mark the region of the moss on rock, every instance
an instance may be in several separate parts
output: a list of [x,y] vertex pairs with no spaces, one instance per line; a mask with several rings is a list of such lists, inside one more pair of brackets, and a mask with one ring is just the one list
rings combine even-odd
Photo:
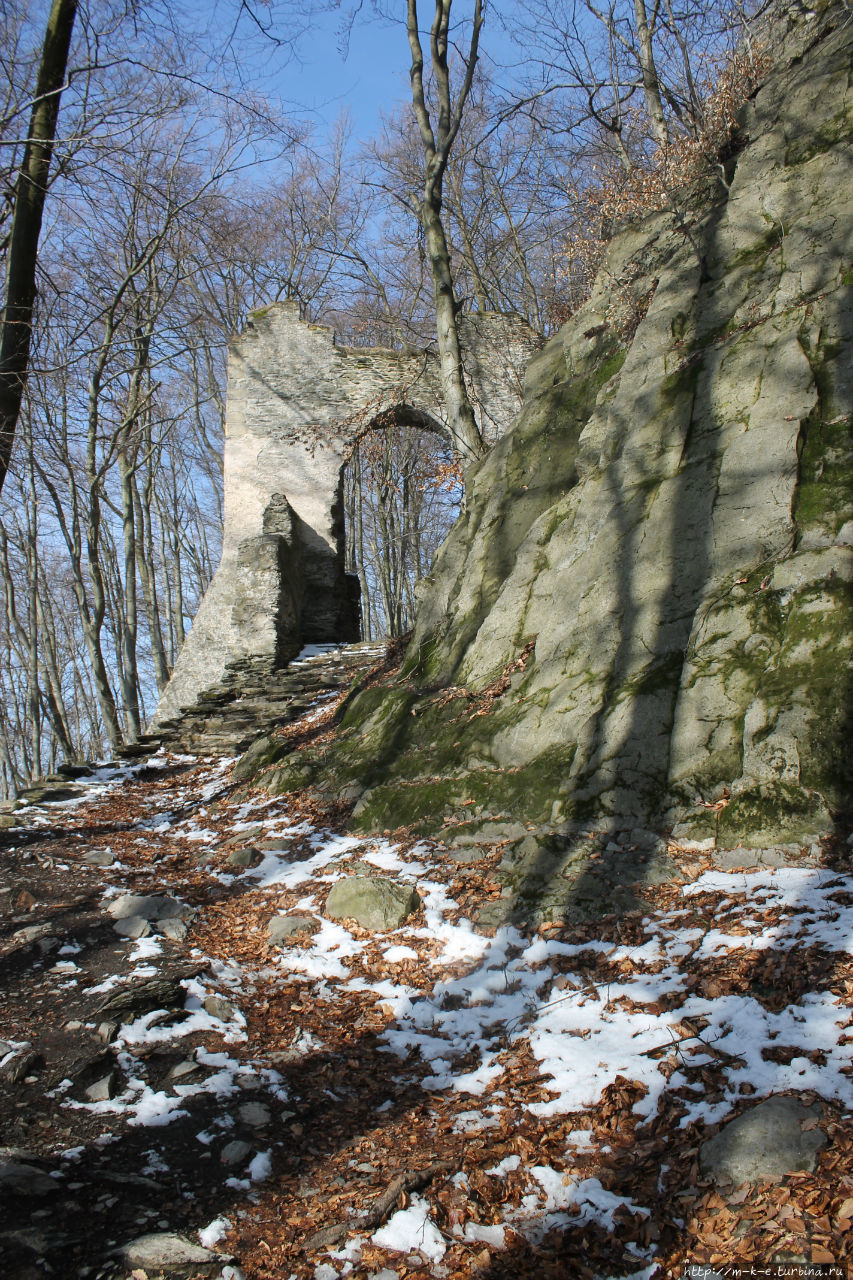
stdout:
[[834,827],[831,816],[821,796],[800,786],[778,783],[752,787],[734,795],[717,819],[717,844],[753,848],[765,848],[782,843],[802,844],[828,833]]
[[[548,823],[559,797],[564,796],[575,748],[552,748],[519,769],[482,768],[470,771],[442,773],[438,762],[449,744],[440,742],[437,746],[435,773],[405,779],[398,775],[370,787],[356,807],[352,820],[353,829],[368,832],[410,825],[419,834],[437,835],[446,828],[448,820],[458,816],[478,823],[511,817],[535,823]],[[432,757],[426,756],[421,762],[427,766]]]

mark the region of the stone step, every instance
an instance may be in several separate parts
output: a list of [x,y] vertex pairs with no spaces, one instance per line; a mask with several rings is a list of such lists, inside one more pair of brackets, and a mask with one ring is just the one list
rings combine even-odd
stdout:
[[252,659],[232,665],[219,687],[204,692],[185,714],[163,723],[156,732],[143,735],[138,743],[127,745],[120,754],[125,759],[139,759],[161,748],[181,753],[220,756],[241,754],[260,734],[297,719],[317,704],[322,705],[329,695],[347,687],[356,676],[369,670],[382,656],[384,649],[373,642],[365,642],[306,659],[279,670],[268,670],[262,661]]

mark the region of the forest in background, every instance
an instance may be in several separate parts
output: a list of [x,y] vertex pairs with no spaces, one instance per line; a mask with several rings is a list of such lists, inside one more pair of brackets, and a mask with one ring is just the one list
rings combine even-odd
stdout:
[[[29,370],[11,465],[0,499],[0,788],[6,795],[65,761],[98,757],[134,740],[154,708],[219,557],[221,531],[226,344],[252,310],[283,298],[297,299],[312,320],[334,325],[346,345],[423,346],[435,341],[436,317],[423,214],[425,154],[411,103],[391,104],[375,138],[354,138],[344,117],[332,133],[320,133],[263,91],[248,71],[259,59],[291,57],[302,18],[285,6],[226,3],[200,18],[189,8],[94,0],[78,9],[64,86],[39,251]],[[443,176],[440,201],[458,310],[518,312],[543,336],[553,332],[584,299],[612,229],[625,217],[673,203],[687,180],[710,167],[723,179],[733,113],[762,69],[762,49],[742,8],[689,0],[609,0],[514,0],[485,14],[475,69],[471,43],[473,7],[456,2],[447,59],[455,99],[470,67],[470,86]],[[399,635],[411,625],[415,586],[458,508],[460,465],[437,438],[401,430],[365,436],[345,471],[350,568],[360,575],[367,632]],[[0,0],[5,97],[0,107],[0,249],[6,254],[48,6]],[[427,65],[425,99],[435,118],[441,115],[441,87]],[[503,66],[488,55],[491,31],[500,36]],[[405,28],[400,26],[400,67],[409,66]],[[425,48],[434,13],[424,7]],[[342,27],[359,16],[340,9]]]

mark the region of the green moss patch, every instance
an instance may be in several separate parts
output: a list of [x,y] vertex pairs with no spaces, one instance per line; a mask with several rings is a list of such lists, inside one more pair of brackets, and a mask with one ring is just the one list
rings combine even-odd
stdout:
[[749,245],[730,256],[727,266],[730,272],[744,266],[754,269],[763,266],[769,255],[781,249],[784,241],[783,228],[777,223],[772,223],[766,230]]
[[757,786],[733,796],[726,808],[721,811],[717,824],[717,842],[722,846],[741,846],[749,848],[764,848],[779,844],[790,843],[802,844],[815,837],[830,832],[833,827],[832,819],[820,797],[802,787],[790,784],[777,783]]
[[794,508],[794,514],[800,539],[808,529],[825,529],[828,534],[835,535],[842,525],[853,517],[853,419],[840,413],[831,418],[821,405],[805,423],[801,432],[799,477]]
[[789,604],[781,631],[778,660],[761,681],[761,694],[773,707],[804,707],[808,724],[799,746],[802,784],[821,793],[829,803],[846,808],[853,792],[853,754],[850,750],[851,649],[853,645],[853,602],[848,586],[840,581],[813,585],[799,592]]
[[365,794],[353,815],[352,825],[355,830],[369,832],[407,826],[419,834],[438,835],[454,817],[467,818],[474,827],[474,814],[478,820],[512,818],[542,824],[549,820],[555,800],[561,793],[572,762],[574,747],[552,749],[521,768],[508,770],[494,768],[474,770],[447,776],[439,775],[380,783]]
[[265,734],[254,741],[234,767],[231,775],[235,781],[244,781],[252,778],[285,756],[292,749],[290,744],[270,734]]
[[834,147],[842,143],[847,143],[853,130],[853,120],[849,106],[849,97],[845,101],[843,93],[840,93],[844,104],[841,110],[828,120],[821,121],[817,126],[803,127],[788,143],[785,153],[785,165],[791,167],[806,163],[817,156],[824,155]]

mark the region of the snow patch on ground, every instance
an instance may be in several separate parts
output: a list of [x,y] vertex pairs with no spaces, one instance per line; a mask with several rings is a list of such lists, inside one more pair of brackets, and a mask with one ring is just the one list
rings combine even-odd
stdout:
[[447,1250],[442,1234],[430,1216],[431,1207],[428,1201],[421,1196],[415,1195],[406,1209],[399,1210],[391,1216],[385,1226],[376,1231],[371,1238],[372,1242],[393,1252],[408,1253],[417,1251],[433,1262],[439,1262]]
[[[677,1090],[683,1105],[681,1125],[723,1120],[742,1097],[809,1090],[853,1108],[853,1086],[849,1066],[850,1008],[829,990],[813,990],[773,1012],[751,993],[705,996],[690,980],[690,965],[816,948],[829,955],[853,955],[853,878],[826,869],[791,868],[705,873],[681,888],[681,901],[670,910],[651,911],[642,922],[644,939],[627,946],[600,937],[577,943],[526,935],[510,925],[485,933],[463,916],[446,882],[454,870],[425,843],[406,849],[388,840],[337,835],[291,820],[285,799],[253,799],[231,809],[230,836],[262,830],[283,842],[239,877],[239,891],[276,904],[279,911],[310,911],[320,924],[316,934],[299,936],[256,968],[210,960],[211,980],[187,979],[184,1011],[153,1010],[120,1026],[114,1044],[126,1083],[118,1097],[97,1103],[73,1101],[62,1086],[62,1105],[120,1117],[127,1125],[160,1128],[191,1112],[193,1098],[215,1097],[221,1113],[196,1137],[210,1147],[232,1128],[246,1089],[281,1103],[290,1099],[279,1073],[209,1048],[193,1049],[200,1072],[155,1088],[145,1075],[145,1052],[199,1034],[231,1046],[246,1042],[246,1021],[236,1004],[261,980],[300,985],[315,1003],[345,996],[373,997],[386,1018],[378,1039],[384,1051],[421,1068],[420,1083],[426,1094],[480,1100],[452,1116],[455,1133],[476,1134],[499,1129],[505,1110],[503,1086],[512,1052],[529,1051],[546,1095],[527,1100],[528,1115],[542,1119],[588,1111],[620,1076],[644,1088],[633,1108],[638,1128],[657,1114],[660,1103]],[[392,1255],[418,1252],[436,1269],[455,1239],[503,1249],[508,1228],[537,1243],[551,1230],[594,1224],[609,1234],[618,1229],[617,1216],[648,1217],[648,1209],[606,1189],[596,1177],[583,1176],[583,1154],[595,1152],[594,1131],[579,1126],[565,1143],[566,1162],[579,1164],[574,1172],[509,1154],[483,1172],[517,1189],[499,1223],[459,1222],[442,1235],[427,1193],[415,1195],[369,1238]],[[417,884],[424,915],[393,932],[366,937],[322,916],[318,904],[354,856],[383,874]],[[201,844],[222,840],[222,834],[200,823],[206,812],[178,821],[186,803],[169,792],[170,809],[134,824],[145,832]],[[223,1185],[251,1197],[273,1171],[273,1146],[259,1151],[256,1142],[236,1178],[222,1170]],[[318,1280],[348,1274],[368,1239],[362,1235],[316,1268]],[[153,975],[164,948],[160,938],[134,942],[128,954],[137,976]],[[101,770],[87,787],[88,800],[131,779],[135,767]],[[223,790],[228,763],[216,762],[194,795],[206,804]],[[224,1020],[205,1011],[204,1000],[225,989],[235,1008]],[[197,1233],[207,1248],[223,1239],[232,1222],[220,1216]],[[721,1096],[709,1102],[696,1070],[714,1062]],[[289,1048],[308,1057],[325,1047],[306,1030]],[[128,979],[110,975],[85,994],[105,993]],[[307,840],[309,855],[295,857],[287,841]],[[53,967],[60,975],[78,972],[77,963],[65,959]],[[634,1272],[630,1280],[650,1280],[654,1264]],[[306,662],[331,647],[319,645],[299,656]],[[231,884],[236,877],[213,870],[210,875]],[[594,981],[595,961],[610,976]],[[376,1112],[394,1111],[392,1096]],[[126,891],[114,885],[104,898]]]
[[221,1215],[215,1219],[206,1227],[198,1231],[198,1238],[201,1245],[209,1250],[225,1237],[232,1227],[231,1221]]

